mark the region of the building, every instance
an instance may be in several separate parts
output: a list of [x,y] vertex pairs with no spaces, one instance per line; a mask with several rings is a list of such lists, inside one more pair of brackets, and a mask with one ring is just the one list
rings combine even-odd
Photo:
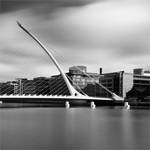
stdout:
[[14,93],[20,95],[21,95],[25,92],[23,90],[24,88],[24,82],[28,80],[25,78],[16,78],[16,84],[14,85],[15,89]]
[[[79,91],[85,93],[90,96],[100,96],[99,89],[100,88],[98,84],[99,82],[99,78],[100,80],[101,75],[97,73],[91,73],[87,72],[87,67],[85,66],[74,66],[69,68],[69,72],[67,74],[69,77],[73,86]],[[101,69],[100,70],[101,72]]]
[[[124,98],[129,99],[139,100],[150,99],[150,72],[147,70],[142,69],[144,68],[138,68],[133,70],[133,73],[127,73],[123,71],[108,73],[103,73],[100,79],[100,83],[110,90],[111,91]],[[109,97],[110,95],[109,93],[102,89],[102,91],[100,92],[102,96]]]
[[26,78],[17,78],[16,80],[15,89],[14,93],[16,94],[23,95],[35,95],[33,94],[40,95],[47,95],[49,92],[49,83],[48,85],[49,78],[43,77],[39,77],[35,78],[33,80],[29,80]]
[[134,69],[133,72],[133,86],[131,90],[127,93],[127,97],[128,99],[132,98],[132,99],[140,101],[150,100],[150,71],[146,70],[145,70],[142,68],[137,68],[139,69]]
[[3,94],[9,95],[14,94],[14,87],[12,83],[13,82],[8,82],[4,83],[0,83],[0,95],[5,95]]
[[[100,83],[112,92],[118,95],[123,97],[124,98],[126,97],[126,93],[132,89],[133,83],[133,74],[131,73],[127,73],[123,71],[118,71],[120,72],[104,73],[103,73],[99,81]],[[101,88],[102,89],[101,91],[101,95],[105,97],[109,97],[111,96],[110,93],[109,93],[105,90]]]
[[81,88],[82,89],[86,87],[88,83],[89,84],[99,83],[97,82],[99,82],[100,74],[96,73],[91,73],[87,72],[87,67],[83,66],[74,66],[69,68],[69,73],[66,74],[71,78],[72,82],[75,87],[77,86]]
[[34,87],[36,96],[37,95],[49,95],[50,93],[50,89],[49,82],[50,78],[42,77],[36,77],[38,78],[34,78],[33,81],[32,80]]
[[56,76],[52,76],[49,81],[49,85],[50,95],[70,95],[69,91],[65,82],[61,75],[54,75]]
[[22,83],[22,94],[28,95],[32,95],[36,94],[36,87],[33,80],[24,80]]
[[[99,86],[97,84],[99,83],[99,79],[101,75],[97,73],[91,73],[87,72],[87,67],[83,66],[74,66],[69,68],[69,72],[67,73],[66,74],[68,78],[71,83],[79,92],[84,93],[85,93],[90,96],[96,96],[100,95],[98,91],[100,91],[99,88]],[[69,91],[66,84],[61,76],[62,75],[54,75],[56,76],[52,76],[49,81],[50,88],[50,92],[53,96],[54,95],[57,93],[57,95],[70,95]]]

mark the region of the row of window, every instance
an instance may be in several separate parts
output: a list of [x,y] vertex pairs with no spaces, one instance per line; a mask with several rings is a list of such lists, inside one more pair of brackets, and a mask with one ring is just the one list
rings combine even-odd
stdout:
[[134,80],[133,83],[136,84],[150,84],[150,81],[144,80]]

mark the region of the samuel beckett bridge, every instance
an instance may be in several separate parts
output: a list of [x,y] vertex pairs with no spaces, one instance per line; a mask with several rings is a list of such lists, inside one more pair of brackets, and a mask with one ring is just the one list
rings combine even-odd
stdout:
[[[46,47],[31,33],[18,22],[17,21],[18,26],[24,31],[40,46],[53,62],[54,64],[57,68],[60,74],[60,77],[56,79],[54,78],[50,78],[51,82],[50,81],[51,85],[47,84],[46,79],[40,83],[40,79],[29,81],[31,80],[23,80],[25,81],[18,80],[18,82],[23,82],[24,86],[20,83],[21,84],[17,83],[20,85],[19,87],[13,83],[12,84],[12,88],[9,87],[4,89],[6,91],[3,91],[4,94],[0,96],[0,101],[1,103],[6,102],[30,102],[47,103],[51,101],[56,101],[60,102],[60,101],[64,102],[64,103],[66,107],[70,107],[71,102],[75,103],[86,102],[90,103],[91,107],[95,109],[95,103],[100,102],[109,103],[114,102],[123,101],[123,98],[110,91],[110,90],[103,86],[102,84],[98,83],[99,86],[111,95],[111,97],[110,98],[106,97],[94,97],[86,95],[81,89],[79,91],[75,89],[72,85],[69,80],[71,80],[64,72],[50,51],[48,51]],[[87,75],[87,74],[85,75],[89,77],[87,78],[91,78],[91,76]],[[55,82],[56,83],[57,81],[57,85],[55,84],[56,85],[52,84]],[[81,71],[80,68],[76,68]],[[23,90],[24,91],[26,92],[24,94]],[[5,94],[5,93],[9,93],[10,94]],[[13,93],[12,92],[13,89]]]

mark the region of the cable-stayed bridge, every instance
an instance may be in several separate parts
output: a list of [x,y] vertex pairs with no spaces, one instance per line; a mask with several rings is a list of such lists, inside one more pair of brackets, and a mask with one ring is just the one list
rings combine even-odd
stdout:
[[[116,101],[123,101],[123,98],[117,95],[109,90],[105,87],[99,83],[98,83],[100,87],[107,91],[111,96],[110,98],[100,97],[93,97],[86,95],[81,89],[79,93],[71,84],[67,76],[62,69],[55,58],[50,51],[48,51],[46,47],[32,34],[18,22],[17,21],[18,26],[30,36],[45,52],[53,62],[54,64],[57,68],[63,80],[57,80],[57,85],[54,86],[54,85],[49,86],[49,84],[45,84],[48,82],[39,82],[39,80],[32,82],[31,80],[30,82],[26,81],[26,83],[24,80],[24,86],[20,83],[18,88],[16,88],[15,83],[12,83],[12,89],[11,87],[6,85],[6,87],[3,92],[4,94],[2,95],[0,97],[0,101],[2,102],[7,101],[11,99],[15,101],[26,102],[33,100],[31,101],[35,102],[41,102],[45,103],[49,101],[64,101],[66,102],[66,106],[69,106],[69,102],[72,101],[76,102],[77,101],[83,101],[90,102],[92,107],[96,107],[95,106],[94,102],[99,102],[103,101],[107,102]],[[8,94],[5,94],[6,93],[6,90]],[[18,89],[19,91],[18,93],[17,91]],[[25,93],[22,91],[26,91]],[[89,78],[91,78],[90,75]],[[15,92],[16,89],[16,93]]]

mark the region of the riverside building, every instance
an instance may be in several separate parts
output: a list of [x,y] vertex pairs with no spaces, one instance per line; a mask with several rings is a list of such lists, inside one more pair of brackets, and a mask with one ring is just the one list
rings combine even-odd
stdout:
[[87,72],[87,67],[85,66],[74,66],[69,68],[69,73],[67,73],[70,78],[71,78],[72,82],[72,83],[74,86],[78,86],[82,89],[86,87],[88,83],[89,84],[99,83],[97,82],[99,82],[100,74],[96,73],[91,73]]
[[98,86],[99,80],[101,76],[99,73],[95,73],[87,72],[87,67],[85,66],[73,66],[69,68],[69,72],[67,74],[71,80],[72,84],[75,88],[81,92],[82,92],[90,96],[100,96],[100,93],[99,92],[101,87]]
[[[69,68],[69,72],[67,73],[66,74],[71,83],[79,92],[84,93],[90,96],[100,96],[99,89],[100,88],[97,84],[99,83],[99,78],[100,80],[101,75],[97,73],[91,73],[87,72],[87,67],[85,66],[73,66]],[[62,77],[59,75],[55,75],[57,76],[52,76],[50,80],[50,87],[53,91],[53,89],[58,89],[59,87],[58,93],[58,95],[60,91],[64,92],[62,93],[68,95],[68,91],[67,87],[64,82]],[[60,86],[61,84],[62,88]]]
[[[126,97],[126,93],[132,89],[133,83],[133,74],[131,73],[127,73],[123,71],[119,71],[117,72],[107,73],[103,73],[99,81],[101,84],[107,88],[112,92],[116,93],[118,95],[123,97],[124,98]],[[102,88],[100,93],[105,97],[110,97],[110,94],[103,89]]]
[[0,83],[0,95],[6,95],[4,94],[9,95],[14,94],[14,87],[11,81],[9,81],[5,83]]
[[[136,100],[150,100],[150,71],[146,70],[143,69],[143,68],[133,69],[133,73],[127,73],[123,71],[114,72],[110,73],[102,73],[102,75],[100,79],[100,83],[110,90],[111,91],[124,98]],[[109,94],[105,90],[101,89],[101,95],[103,95],[105,97],[109,97]]]
[[150,101],[150,72],[149,70],[145,70],[142,68],[137,68],[139,69],[134,69],[133,72],[133,86],[131,90],[127,93],[127,98],[130,99],[136,100],[139,101]]

